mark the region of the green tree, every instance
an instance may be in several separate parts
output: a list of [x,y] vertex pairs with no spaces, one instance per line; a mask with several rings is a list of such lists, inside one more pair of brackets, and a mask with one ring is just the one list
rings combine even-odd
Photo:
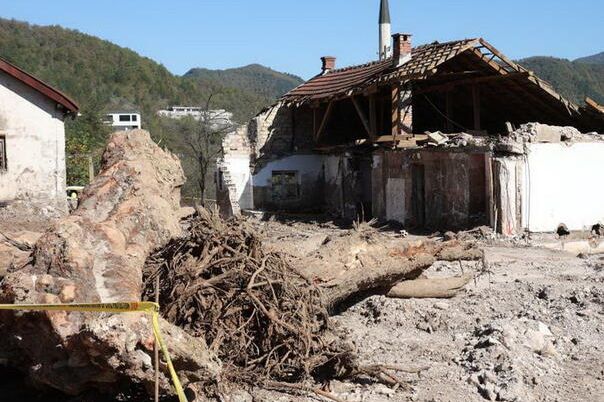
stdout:
[[227,133],[231,132],[234,129],[233,124],[218,113],[211,111],[211,107],[213,95],[210,95],[205,103],[202,107],[201,115],[196,125],[195,125],[185,133],[184,142],[187,147],[186,155],[196,162],[197,174],[197,179],[196,179],[202,205],[205,205],[209,175],[222,151],[222,141]]

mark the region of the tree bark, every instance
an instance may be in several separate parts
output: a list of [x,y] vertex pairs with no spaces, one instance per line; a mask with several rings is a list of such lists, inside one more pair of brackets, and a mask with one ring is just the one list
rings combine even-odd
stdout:
[[387,294],[393,286],[402,280],[417,278],[423,271],[427,269],[442,256],[449,256],[454,254],[456,260],[480,260],[483,254],[474,244],[455,241],[440,243],[429,241],[409,245],[401,254],[386,252],[382,255],[364,263],[358,268],[349,270],[337,277],[320,285],[323,290],[325,304],[330,312],[336,312],[349,301],[370,294]]
[[[102,171],[84,192],[79,208],[71,215],[60,220],[38,240],[35,246],[32,265],[6,276],[0,289],[1,303],[22,304],[94,303],[131,302],[140,300],[142,289],[142,269],[148,254],[182,232],[180,224],[180,188],[184,182],[184,174],[177,158],[159,148],[143,130],[114,133],[104,154]],[[71,395],[94,389],[109,393],[141,385],[152,392],[154,379],[152,360],[154,339],[149,316],[141,313],[111,314],[52,312],[15,314],[7,311],[0,313],[0,355],[12,365],[29,374],[33,382],[50,386]],[[162,319],[161,326],[176,368],[185,384],[203,377],[214,378],[221,372],[219,365],[202,340],[190,336]],[[162,375],[161,387],[166,392],[170,392],[170,381]]]
[[419,279],[402,281],[390,289],[386,296],[393,298],[452,298],[468,283],[473,279],[474,274],[466,274],[460,277],[440,278]]

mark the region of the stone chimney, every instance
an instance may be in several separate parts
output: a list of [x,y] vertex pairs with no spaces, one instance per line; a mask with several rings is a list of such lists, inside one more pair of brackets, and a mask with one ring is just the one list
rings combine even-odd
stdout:
[[411,34],[393,34],[393,63],[395,67],[398,67],[410,60],[411,56],[412,49]]
[[322,73],[325,74],[335,69],[336,65],[336,58],[331,56],[326,56],[321,58],[322,62]]

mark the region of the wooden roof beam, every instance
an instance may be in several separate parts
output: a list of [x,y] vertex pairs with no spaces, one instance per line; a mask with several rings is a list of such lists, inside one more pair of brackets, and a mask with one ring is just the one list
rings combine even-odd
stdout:
[[374,137],[374,133],[372,132],[370,124],[365,115],[356,97],[354,95],[350,98],[365,129],[367,133],[369,138],[373,141]]
[[332,109],[333,105],[333,101],[330,101],[327,106],[325,113],[323,116],[321,123],[319,127],[319,128],[315,134],[315,142],[317,142],[324,130],[328,119],[330,116]]
[[520,73],[516,73],[503,75],[492,75],[484,77],[477,77],[459,80],[437,85],[429,86],[426,88],[414,92],[414,95],[419,95],[424,93],[437,92],[445,92],[459,86],[472,85],[487,83],[495,81],[508,80],[512,80],[528,76],[528,73],[524,72]]

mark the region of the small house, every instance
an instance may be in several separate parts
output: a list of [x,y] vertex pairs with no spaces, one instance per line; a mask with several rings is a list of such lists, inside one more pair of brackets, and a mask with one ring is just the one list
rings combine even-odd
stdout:
[[411,34],[391,34],[387,0],[381,0],[379,59],[362,65],[337,68],[335,57],[321,57],[321,71],[313,78],[287,93],[275,104],[252,119],[245,131],[234,133],[225,140],[220,168],[225,179],[223,203],[235,213],[241,209],[296,212],[323,212],[351,218],[378,218],[421,229],[458,229],[479,225],[489,225],[506,234],[528,231],[554,231],[560,223],[574,230],[581,230],[604,220],[604,204],[599,201],[604,194],[594,195],[594,188],[583,184],[594,174],[604,155],[602,136],[583,132],[604,132],[604,111],[595,101],[579,107],[556,92],[552,86],[509,58],[481,37],[413,47]]
[[66,95],[16,66],[0,58],[0,204],[6,204],[18,199],[66,210],[66,174],[65,151],[65,132],[64,123],[67,118],[77,116],[78,105]]

